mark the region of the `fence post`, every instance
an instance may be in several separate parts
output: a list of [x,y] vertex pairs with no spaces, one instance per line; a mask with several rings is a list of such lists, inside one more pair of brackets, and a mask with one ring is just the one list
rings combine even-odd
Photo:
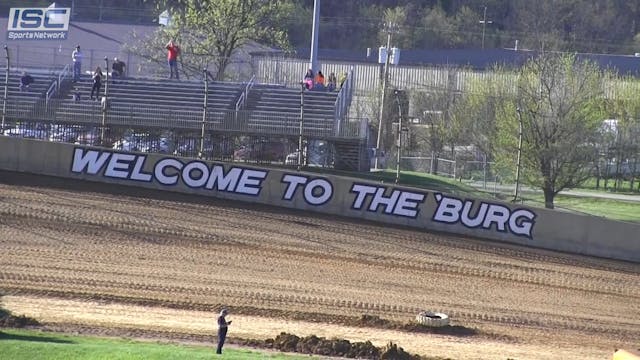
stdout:
[[305,87],[304,83],[300,83],[300,116],[299,121],[298,156],[298,163],[297,170],[300,171],[302,166],[303,156],[302,151],[303,153],[303,135],[304,113],[304,93]]
[[434,174],[434,160],[435,152],[432,151],[431,155],[430,168],[430,174]]

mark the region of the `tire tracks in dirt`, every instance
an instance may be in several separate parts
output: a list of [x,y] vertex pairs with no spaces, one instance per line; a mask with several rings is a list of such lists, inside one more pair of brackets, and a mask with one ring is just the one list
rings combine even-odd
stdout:
[[459,323],[504,334],[522,334],[521,328],[529,328],[527,341],[547,342],[546,333],[570,333],[573,340],[596,346],[607,346],[640,337],[639,315],[621,318],[620,314],[640,314],[640,267],[636,264],[564,254],[472,239],[417,231],[322,215],[297,214],[286,210],[213,200],[208,203],[193,197],[146,192],[141,196],[133,189],[99,193],[100,185],[94,184],[91,191],[78,191],[71,183],[67,189],[0,183],[0,249],[0,289],[5,293],[85,299],[104,298],[120,302],[147,302],[156,306],[213,309],[220,304],[231,304],[236,311],[288,314],[297,318],[321,318],[329,322],[366,313],[405,322],[425,308],[446,312]]

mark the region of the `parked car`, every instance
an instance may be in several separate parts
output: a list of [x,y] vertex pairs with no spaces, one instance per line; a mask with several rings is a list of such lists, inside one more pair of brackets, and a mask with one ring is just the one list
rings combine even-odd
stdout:
[[285,161],[287,150],[285,144],[281,142],[268,141],[262,142],[251,143],[242,147],[234,152],[234,160],[255,161]]
[[[198,157],[200,152],[200,145],[201,140],[196,138],[187,138],[185,139],[180,139],[177,145],[175,146],[174,155],[185,157]],[[203,149],[203,158],[212,158],[214,155],[214,151],[215,147],[213,143],[210,138],[205,138]]]
[[[303,161],[306,161],[306,165],[311,166],[328,166],[328,145],[326,141],[320,140],[313,140],[308,142],[307,146],[303,152]],[[298,165],[298,157],[299,151],[297,150],[291,153],[286,156],[285,163],[287,165]]]
[[113,145],[113,149],[129,152],[163,153],[167,154],[172,153],[172,143],[168,137],[154,137],[147,133],[131,133],[116,141]]
[[100,134],[98,130],[99,129],[91,128],[83,131],[84,132],[79,133],[74,143],[78,145],[99,146],[101,141],[100,140]]
[[49,136],[49,129],[47,125],[39,123],[31,124],[33,123],[18,123],[13,127],[8,128],[3,131],[3,135],[13,137],[18,137],[29,138],[34,139],[47,140]]
[[82,126],[76,125],[69,125],[55,124],[51,126],[49,134],[49,141],[58,142],[66,142],[75,143],[84,130]]

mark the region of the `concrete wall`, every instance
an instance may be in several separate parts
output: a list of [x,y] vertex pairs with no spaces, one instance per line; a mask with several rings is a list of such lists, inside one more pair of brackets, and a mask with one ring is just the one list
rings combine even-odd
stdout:
[[341,177],[201,161],[154,154],[128,154],[105,149],[79,147],[69,144],[5,137],[0,136],[0,169],[14,171],[188,193],[247,202],[251,202],[370,220],[385,223],[465,235],[547,249],[640,262],[640,225],[613,221],[597,217],[579,215],[550,210],[519,207],[506,203],[473,199],[461,199],[453,196],[413,188],[401,187]]

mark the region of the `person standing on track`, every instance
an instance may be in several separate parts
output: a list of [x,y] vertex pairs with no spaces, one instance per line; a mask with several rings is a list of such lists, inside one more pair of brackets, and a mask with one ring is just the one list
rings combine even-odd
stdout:
[[231,323],[231,321],[226,321],[226,315],[228,314],[228,310],[225,308],[223,308],[220,313],[217,320],[218,328],[218,342],[217,347],[216,354],[222,354],[222,349],[226,338],[228,327]]

